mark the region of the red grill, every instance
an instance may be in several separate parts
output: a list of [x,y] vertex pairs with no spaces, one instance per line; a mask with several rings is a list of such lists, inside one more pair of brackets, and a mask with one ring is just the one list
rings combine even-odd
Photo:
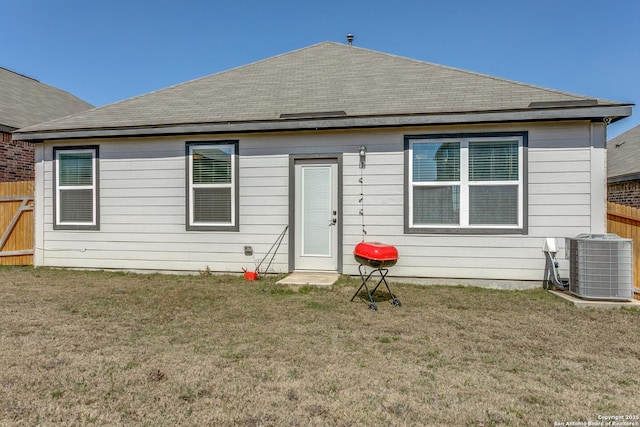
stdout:
[[[401,306],[400,300],[392,293],[386,280],[386,276],[388,273],[388,267],[394,266],[398,260],[398,250],[393,246],[378,242],[362,242],[357,244],[354,250],[354,256],[359,265],[359,271],[362,281],[362,283],[352,298],[352,302],[364,286],[369,300],[369,308],[372,310],[377,310],[377,305],[373,299],[373,295],[380,285],[384,283],[387,289],[392,302],[397,307]],[[380,273],[380,278],[373,291],[369,291],[367,283],[374,273]],[[368,267],[374,269],[367,274],[365,269]]]
[[397,262],[398,258],[398,251],[394,246],[388,245],[378,242],[362,242],[357,244],[354,250],[354,257],[359,264],[368,266],[374,268],[382,268],[394,266]]

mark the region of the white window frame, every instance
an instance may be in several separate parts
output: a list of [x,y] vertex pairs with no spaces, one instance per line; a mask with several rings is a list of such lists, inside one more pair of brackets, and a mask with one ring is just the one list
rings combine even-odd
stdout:
[[[98,216],[99,207],[98,202],[98,146],[91,147],[54,147],[55,173],[55,192],[54,196],[55,214],[54,229],[99,229]],[[63,186],[60,183],[60,174],[61,170],[60,163],[60,154],[83,154],[89,152],[92,156],[92,185],[75,185],[71,186],[67,185]],[[91,222],[70,221],[65,222],[61,221],[61,192],[64,190],[91,190],[93,203],[92,208],[92,218]]]
[[[238,165],[238,141],[216,141],[214,142],[187,142],[186,154],[187,160],[187,198],[188,202],[187,207],[187,230],[216,231],[238,231],[238,192],[239,186],[237,173]],[[202,148],[229,148],[232,150],[231,161],[231,183],[200,184],[194,184],[193,179],[193,150]],[[194,219],[194,197],[195,190],[201,188],[231,188],[231,220],[228,222],[196,222]]]
[[[405,136],[407,171],[405,229],[405,233],[450,233],[485,234],[526,233],[526,198],[526,174],[525,161],[526,133],[522,132],[515,133],[438,135]],[[475,142],[501,142],[518,141],[518,180],[498,181],[469,181],[469,144]],[[477,186],[517,186],[518,200],[517,224],[470,224],[470,201],[469,197],[470,187]],[[449,143],[454,142],[460,144],[460,181],[443,181],[413,182],[413,148],[415,144],[434,143]],[[458,186],[460,195],[459,224],[414,224],[414,210],[413,190],[417,187],[442,187],[444,186]]]

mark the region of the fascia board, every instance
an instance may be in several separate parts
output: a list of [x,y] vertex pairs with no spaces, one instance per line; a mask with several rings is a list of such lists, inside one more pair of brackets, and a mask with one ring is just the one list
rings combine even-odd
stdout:
[[619,105],[571,108],[537,109],[440,114],[426,114],[387,116],[375,116],[311,119],[258,121],[246,122],[205,123],[133,127],[81,129],[23,132],[18,131],[13,134],[15,139],[30,141],[37,141],[59,139],[116,137],[148,136],[190,134],[236,133],[311,130],[413,126],[454,124],[539,121],[570,120],[592,120],[609,118],[614,121],[631,115],[632,105]]

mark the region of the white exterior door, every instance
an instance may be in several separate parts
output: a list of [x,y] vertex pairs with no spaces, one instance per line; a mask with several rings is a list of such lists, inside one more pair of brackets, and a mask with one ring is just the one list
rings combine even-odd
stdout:
[[338,168],[336,160],[300,160],[295,163],[295,270],[330,271],[337,271],[338,267]]

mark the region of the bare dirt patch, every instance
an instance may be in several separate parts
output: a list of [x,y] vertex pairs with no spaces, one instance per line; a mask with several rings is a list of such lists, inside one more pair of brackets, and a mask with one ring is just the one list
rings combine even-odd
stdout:
[[345,277],[333,290],[300,289],[297,293],[275,285],[275,278],[246,283],[241,277],[212,275],[189,276],[151,275],[0,267],[0,425],[238,425],[242,426],[371,425],[539,426],[570,421],[597,421],[599,415],[637,414],[640,383],[640,312],[636,310],[598,310],[577,308],[543,291],[499,291],[467,287],[393,285],[393,290],[403,302],[399,309],[383,299],[377,312],[369,311],[364,300],[349,301],[359,282]]

